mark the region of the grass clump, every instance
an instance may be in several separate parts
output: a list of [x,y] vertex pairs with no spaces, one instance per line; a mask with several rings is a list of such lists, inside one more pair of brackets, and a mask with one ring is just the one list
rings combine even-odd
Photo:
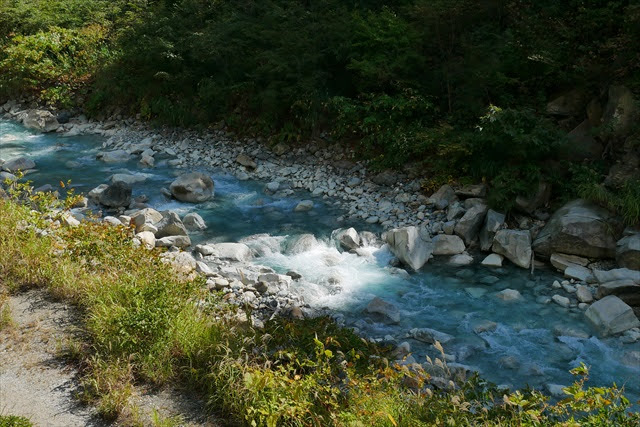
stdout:
[[[436,381],[420,364],[397,366],[387,361],[385,349],[366,341],[325,318],[297,321],[278,318],[267,322],[262,330],[234,320],[234,308],[226,307],[218,295],[205,290],[202,279],[189,273],[180,275],[163,260],[163,252],[133,246],[131,229],[88,222],[72,228],[61,228],[55,220],[64,210],[43,212],[32,209],[32,198],[24,197],[18,200],[0,200],[0,267],[0,276],[11,291],[36,286],[46,288],[56,297],[75,303],[81,311],[84,340],[70,344],[68,353],[76,358],[82,375],[83,401],[96,405],[102,416],[129,426],[140,423],[130,399],[135,385],[178,385],[200,393],[207,401],[211,410],[221,411],[238,424],[253,426],[343,426],[526,425],[639,425],[640,415],[627,412],[630,405],[619,388],[586,388],[587,368],[574,372],[581,378],[566,390],[567,399],[552,405],[545,396],[530,389],[511,393],[496,388],[476,376],[456,382]],[[156,417],[156,425],[172,425],[180,421]],[[433,366],[448,373],[442,358],[434,360]]]
[[0,415],[0,427],[32,427],[33,425],[28,418],[20,416],[10,415]]

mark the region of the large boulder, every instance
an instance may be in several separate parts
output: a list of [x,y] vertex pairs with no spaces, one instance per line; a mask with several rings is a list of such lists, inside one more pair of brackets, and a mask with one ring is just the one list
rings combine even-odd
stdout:
[[191,241],[188,236],[180,235],[173,236],[168,236],[157,239],[155,243],[157,247],[174,247],[183,248],[187,247],[191,245]]
[[43,132],[53,132],[59,127],[59,123],[57,119],[51,112],[44,110],[33,109],[28,111],[24,117],[23,122],[24,126],[30,129],[34,129]]
[[640,270],[640,234],[635,234],[633,235],[627,236],[618,241],[616,245],[616,259],[619,266],[635,270]]
[[177,200],[192,203],[198,203],[206,201],[212,198],[214,194],[214,183],[210,176],[203,173],[193,172],[179,177],[171,183],[170,188],[171,193]]
[[461,237],[467,245],[471,244],[478,234],[482,225],[484,222],[488,209],[486,205],[480,203],[471,207],[457,223],[454,229],[455,234]]
[[465,245],[461,238],[454,235],[449,235],[442,234],[435,236],[432,240],[434,247],[433,251],[433,255],[454,255],[463,253],[465,250]]
[[480,246],[482,251],[490,251],[492,246],[494,237],[496,232],[501,229],[504,224],[505,220],[505,215],[490,209],[487,212],[485,220],[480,232],[479,238],[480,242]]
[[640,326],[640,322],[635,315],[632,308],[617,297],[613,295],[609,295],[591,305],[584,313],[587,318],[600,333],[601,335],[606,336],[621,333],[629,329]]
[[556,212],[538,235],[533,244],[534,252],[547,257],[556,252],[592,258],[613,258],[615,254],[616,242],[620,233],[620,227],[614,216],[606,210],[583,200],[575,200],[566,204]]
[[35,162],[31,159],[26,157],[20,157],[14,158],[9,160],[2,164],[2,169],[8,172],[13,173],[20,171],[25,171],[30,169],[34,169],[36,166]]
[[163,219],[163,215],[159,212],[154,209],[150,208],[146,208],[136,212],[131,215],[130,224],[134,226],[137,232],[142,232],[142,227],[146,224],[150,224],[152,225],[158,223]]
[[341,229],[335,230],[332,234],[332,238],[338,243],[339,247],[343,250],[350,251],[354,251],[361,246],[361,238],[357,232],[353,227],[348,229]]
[[636,283],[640,283],[640,271],[633,270],[626,268],[617,268],[619,269],[605,270],[594,270],[594,274],[596,278],[599,283],[605,283],[613,281],[622,280],[630,280]]
[[207,226],[204,220],[198,213],[193,212],[186,215],[183,219],[183,223],[187,230],[192,231],[201,231],[207,228]]
[[599,299],[603,298],[609,295],[615,295],[629,305],[635,307],[640,307],[640,285],[631,280],[625,279],[627,280],[619,280],[603,283],[599,285],[596,291],[596,297]]
[[246,245],[242,243],[220,243],[216,244],[210,244],[206,245],[206,252],[210,255],[220,259],[242,262],[250,260],[252,256],[251,249]]
[[183,223],[178,214],[172,211],[161,211],[162,219],[156,223],[152,224],[158,229],[154,236],[158,239],[169,236],[184,236],[188,235],[187,230]]
[[441,210],[444,209],[456,200],[457,200],[456,194],[452,187],[446,184],[439,188],[437,192],[435,193],[429,198],[430,202],[434,204],[436,208]]
[[529,231],[517,230],[499,230],[495,235],[492,248],[495,253],[503,255],[517,266],[524,268],[530,268],[532,256],[531,241],[531,237]]
[[98,202],[102,205],[114,208],[129,206],[131,202],[132,188],[129,184],[121,181],[116,181],[105,188],[98,196]]
[[410,227],[395,229],[388,231],[384,237],[392,253],[404,264],[417,271],[427,262],[432,255],[434,245],[429,236],[421,234],[417,227]]

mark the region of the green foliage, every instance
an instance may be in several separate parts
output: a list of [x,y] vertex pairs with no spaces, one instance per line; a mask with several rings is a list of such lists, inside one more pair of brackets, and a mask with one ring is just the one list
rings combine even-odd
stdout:
[[48,30],[25,36],[19,35],[12,38],[0,56],[0,94],[7,96],[14,96],[25,91],[37,93],[41,99],[53,104],[69,107],[72,103],[74,93],[91,78],[92,74],[107,56],[108,51],[105,45],[106,32],[104,28],[96,25],[76,30],[70,30],[54,26]]
[[0,415],[0,427],[32,427],[33,425],[28,418],[20,416],[10,415]]

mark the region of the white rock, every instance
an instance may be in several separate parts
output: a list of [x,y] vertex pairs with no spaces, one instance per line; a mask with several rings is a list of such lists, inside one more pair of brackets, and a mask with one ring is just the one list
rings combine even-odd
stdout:
[[494,267],[501,267],[503,262],[504,257],[502,255],[498,254],[490,254],[483,260],[481,264],[485,266]]

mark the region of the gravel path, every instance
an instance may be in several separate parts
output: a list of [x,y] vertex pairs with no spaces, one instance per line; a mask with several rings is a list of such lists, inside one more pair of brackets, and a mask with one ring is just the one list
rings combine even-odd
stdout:
[[[63,303],[52,301],[43,290],[32,290],[11,296],[8,301],[14,325],[0,332],[0,414],[26,416],[34,425],[50,427],[105,426],[113,425],[100,419],[95,408],[81,404],[74,396],[80,385],[77,371],[57,355],[58,346],[78,331],[73,327],[79,319],[73,307]],[[180,426],[220,426],[228,424],[206,414],[203,403],[195,398],[171,389],[149,392],[138,388],[134,393],[132,404],[138,407],[144,424],[150,426],[154,410],[163,417],[180,417]]]

